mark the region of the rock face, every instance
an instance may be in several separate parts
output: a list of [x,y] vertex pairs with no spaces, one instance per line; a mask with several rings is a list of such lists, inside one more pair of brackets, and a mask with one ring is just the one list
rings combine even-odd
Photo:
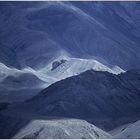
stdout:
[[140,68],[140,49],[139,45],[140,41],[139,12],[140,3],[138,2],[79,2],[11,2],[0,2],[0,14],[1,12],[0,21],[0,33],[1,31],[0,38],[0,61],[4,63],[9,66],[13,66],[17,68],[22,68],[26,66],[29,66],[33,68],[40,68],[47,64],[53,58],[61,54],[62,53],[69,54],[74,57],[87,58],[91,58],[95,57],[100,60],[105,61],[113,65],[117,65],[123,69]]
[[62,59],[59,61],[54,61],[52,64],[52,70],[51,68],[52,71],[62,64],[66,62],[67,60]]
[[58,82],[48,87],[35,97],[27,102],[25,104],[22,108],[28,108],[27,110],[30,112],[37,112],[38,114],[52,116],[66,117],[70,117],[84,119],[90,121],[100,127],[108,130],[127,122],[134,120],[140,117],[139,108],[140,110],[140,88],[139,90],[140,84],[140,74],[138,70],[129,71],[123,74],[118,75],[114,75],[110,73],[106,72],[99,72],[91,70],[83,73],[77,76],[74,76]]

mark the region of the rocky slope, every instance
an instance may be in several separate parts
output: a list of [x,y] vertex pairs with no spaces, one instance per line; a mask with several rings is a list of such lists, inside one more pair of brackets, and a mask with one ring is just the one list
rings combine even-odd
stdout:
[[107,138],[111,138],[111,134],[110,136],[108,133],[85,121],[76,119],[58,119],[53,120],[37,120],[33,121],[29,124],[17,134],[12,138],[24,138],[28,139],[32,138],[37,139],[43,138],[48,139],[69,139],[90,139]]

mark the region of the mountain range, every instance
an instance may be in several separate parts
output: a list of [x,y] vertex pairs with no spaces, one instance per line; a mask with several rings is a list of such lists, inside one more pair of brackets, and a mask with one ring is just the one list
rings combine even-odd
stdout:
[[139,138],[140,104],[140,12],[140,2],[117,2],[67,1],[59,1],[53,2],[49,1],[27,2],[3,2],[0,2],[0,133],[0,138],[55,138],[82,138]]

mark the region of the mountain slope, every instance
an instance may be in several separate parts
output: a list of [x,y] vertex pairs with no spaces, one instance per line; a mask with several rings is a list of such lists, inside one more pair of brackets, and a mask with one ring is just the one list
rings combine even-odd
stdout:
[[[86,121],[78,119],[68,118],[64,118],[52,117],[42,116],[30,113],[24,112],[25,111],[10,110],[5,107],[4,106],[4,104],[0,104],[0,108],[4,108],[3,109],[0,113],[0,129],[1,133],[0,134],[0,138],[24,138],[28,139],[33,138],[52,138],[50,139],[56,138],[54,139],[61,138],[87,138],[111,138],[111,135]],[[10,108],[10,104],[9,107],[7,108]]]
[[0,63],[0,102],[10,102],[19,101],[23,101],[32,97],[35,95],[44,88],[44,85],[47,84],[47,83],[42,80],[39,76],[35,75],[34,71],[33,70],[28,68],[29,69],[19,70],[15,68],[12,68],[8,67],[2,63]]
[[24,109],[27,111],[32,112],[43,115],[52,116],[67,117],[80,118],[87,120],[100,127],[108,130],[120,125],[139,118],[140,116],[139,112],[140,106],[140,88],[139,90],[140,84],[140,75],[139,71],[135,70],[129,71],[123,74],[118,75],[114,75],[110,73],[106,72],[101,72],[90,70],[79,75],[68,78],[55,83],[50,86],[44,90],[38,95],[24,104],[22,104],[20,110]]
[[[114,131],[113,129],[111,133],[113,133],[113,138],[122,139],[122,138],[133,139],[139,139],[140,137],[140,121],[135,121],[137,122],[127,124],[123,126],[121,126],[121,128],[116,128]],[[117,133],[115,132],[116,130],[117,129]],[[119,133],[118,131],[119,129]]]
[[32,138],[37,139],[43,138],[48,139],[62,139],[60,138],[67,139],[76,139],[89,138],[93,139],[104,138],[111,138],[111,135],[110,135],[93,125],[85,121],[76,119],[57,119],[53,120],[54,119],[50,120],[37,120],[33,121],[29,124],[17,134],[13,137],[16,138],[24,138],[28,139]]
[[[49,64],[45,67],[39,70],[39,72],[54,78],[55,80],[56,78],[56,81],[64,79],[68,77],[70,77],[76,75],[77,75],[88,70],[92,69],[96,71],[107,71],[114,74],[117,74],[125,72],[125,71],[120,68],[116,66],[112,68],[113,67],[106,66],[98,61],[93,59],[83,59],[66,57],[66,59],[64,56],[60,56],[60,57],[54,60]],[[58,63],[58,66],[54,68],[53,67],[53,63]],[[61,61],[64,61],[62,64]]]
[[23,74],[19,76],[15,77],[11,76],[9,76],[3,80],[0,84],[0,102],[14,102],[23,101],[33,97],[34,96],[43,89],[45,82],[41,80],[37,77],[35,75],[28,73],[24,73],[26,74]]
[[17,59],[16,54],[16,53],[7,46],[0,43],[0,62],[6,64],[7,66],[18,67],[20,68],[20,65]]
[[[56,82],[57,81],[70,77],[74,75],[77,75],[87,70],[92,69],[99,71],[99,70],[103,71],[107,71],[116,74],[123,72],[124,72],[121,68],[117,67],[112,68],[112,69],[106,66],[95,60],[88,60],[84,59],[72,58],[67,57],[67,59],[59,59],[63,56],[60,56],[60,57],[51,62],[46,66],[45,67],[40,69],[41,70],[35,70],[29,67],[20,70],[15,68],[12,68],[8,67],[2,63],[0,63],[0,97],[1,97],[0,101],[7,101],[9,102],[25,100],[30,98],[34,96],[41,90]],[[58,62],[63,60],[65,62],[54,69],[52,71],[53,65],[53,63],[60,63]]]
[[15,64],[9,59],[5,61],[5,58],[1,58],[1,62],[3,62],[7,65],[13,66],[19,68],[23,68],[27,66],[38,69],[43,67],[49,63],[52,59],[63,52],[67,53],[73,57],[88,58],[92,59],[95,58],[100,61],[108,63],[112,65],[117,65],[123,69],[140,68],[139,62],[140,58],[139,38],[140,38],[139,34],[140,30],[139,25],[139,8],[140,4],[136,2],[113,2],[115,3],[109,2],[19,2],[0,2],[0,10],[1,14],[0,19],[0,33],[0,42],[15,53],[10,55],[18,62]]
[[[1,119],[0,122],[0,131],[2,132],[0,135],[3,138],[10,138],[14,136],[17,138],[42,138],[46,137],[51,138],[61,137],[72,138],[72,132],[76,138],[82,138],[83,134],[87,133],[87,138],[92,138],[96,135],[91,135],[89,130],[87,131],[85,127],[81,126],[86,124],[79,122],[80,129],[76,127],[74,122],[69,121],[65,124],[65,120],[72,118],[85,120],[105,130],[111,130],[117,127],[122,125],[139,119],[140,115],[139,111],[140,109],[140,84],[140,74],[139,70],[133,70],[117,75],[106,72],[97,71],[89,70],[79,75],[68,78],[55,83],[45,89],[33,98],[27,101],[19,103],[12,104],[8,104],[4,103],[0,104],[1,109],[0,114]],[[56,128],[52,134],[50,130],[52,128],[53,122],[55,126],[56,124]],[[64,126],[62,127],[57,121],[60,117]],[[54,122],[46,121],[55,119],[58,125]],[[71,127],[80,132],[75,133]],[[87,124],[88,129],[90,129],[92,125]],[[63,131],[66,129],[70,134],[70,136],[66,135],[69,133]],[[103,133],[103,138],[107,135]],[[59,129],[60,127],[65,129]],[[47,131],[49,133],[44,133]],[[44,124],[42,127],[42,123]]]

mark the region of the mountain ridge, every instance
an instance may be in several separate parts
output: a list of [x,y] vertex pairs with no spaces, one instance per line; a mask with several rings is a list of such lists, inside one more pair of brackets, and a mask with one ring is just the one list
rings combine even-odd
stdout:
[[[139,108],[139,101],[140,97],[139,92],[139,74],[134,75],[137,71],[132,70],[122,74],[116,75],[107,72],[103,72],[90,70],[79,75],[67,78],[63,80],[57,82],[51,85],[47,88],[42,91],[41,93],[29,100],[22,106],[23,110],[28,106],[29,112],[37,112],[42,115],[64,117],[71,117],[83,119],[90,120],[90,122],[95,123],[98,127],[102,128],[106,127],[106,129],[112,129],[117,125],[121,125],[121,123],[126,123],[132,120],[139,119],[140,115],[138,112]],[[130,75],[128,78],[128,74]],[[111,122],[112,124],[108,123]]]

